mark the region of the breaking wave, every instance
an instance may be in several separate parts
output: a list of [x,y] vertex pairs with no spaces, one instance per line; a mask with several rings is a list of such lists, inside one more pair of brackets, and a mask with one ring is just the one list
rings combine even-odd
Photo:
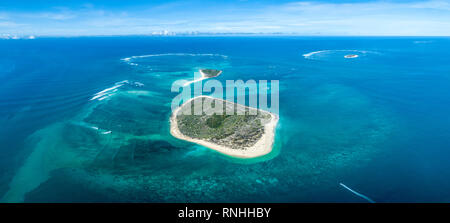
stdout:
[[94,95],[90,100],[96,100],[96,99],[100,101],[105,99],[112,95],[116,92],[117,92],[118,88],[122,87],[124,85],[129,83],[129,81],[127,80],[123,80],[125,81],[118,82],[112,87],[105,89],[95,94]]
[[165,53],[163,54],[152,54],[144,55],[134,56],[123,58],[121,60],[133,66],[137,66],[140,64],[132,62],[135,59],[152,57],[171,56],[204,56],[221,57],[227,60],[228,56],[220,54],[205,54],[181,53]]
[[315,51],[304,54],[303,55],[304,58],[309,59],[317,59],[322,55],[328,55],[338,53],[347,54],[345,53],[359,54],[364,55],[372,53],[376,53],[375,52],[364,50],[318,50],[320,51]]
[[115,94],[118,90],[120,88],[125,85],[133,85],[137,87],[141,87],[145,86],[143,83],[139,82],[131,82],[128,80],[124,80],[124,81],[117,82],[114,86],[103,90],[94,94],[92,98],[89,100],[96,100],[101,101],[106,99]]

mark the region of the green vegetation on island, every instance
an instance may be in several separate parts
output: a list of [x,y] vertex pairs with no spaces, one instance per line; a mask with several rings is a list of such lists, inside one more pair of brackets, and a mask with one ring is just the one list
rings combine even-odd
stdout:
[[200,69],[200,70],[204,75],[206,78],[210,78],[215,77],[220,75],[222,71],[221,70],[209,69]]
[[[265,131],[264,124],[270,122],[272,116],[267,112],[225,101],[217,99],[213,99],[208,97],[199,97],[192,100],[189,107],[189,103],[183,105],[177,114],[176,119],[179,130],[182,134],[191,138],[204,140],[210,142],[233,149],[244,149],[252,146],[261,138]],[[204,102],[213,104],[211,109],[215,109],[214,104],[222,103],[223,107],[223,114],[218,114],[206,115],[213,113],[203,109],[202,114],[195,115],[194,108],[197,100],[202,100],[202,105]],[[233,114],[226,114],[226,107],[233,108]],[[190,114],[185,113],[187,109],[191,109]],[[249,109],[254,109],[252,114]],[[238,111],[242,112],[239,115]]]

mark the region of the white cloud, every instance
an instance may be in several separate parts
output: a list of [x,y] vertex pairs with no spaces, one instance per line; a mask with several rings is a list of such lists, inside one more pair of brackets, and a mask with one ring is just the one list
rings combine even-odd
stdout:
[[181,32],[197,31],[204,32],[276,32],[297,33],[303,35],[313,35],[319,33],[323,35],[450,35],[450,12],[450,3],[446,1],[433,0],[410,3],[400,3],[381,1],[358,3],[338,3],[300,2],[243,8],[228,5],[214,9],[199,7],[189,10],[184,10],[188,6],[181,2],[163,4],[155,7],[144,7],[132,11],[118,10],[99,10],[93,4],[88,4],[77,10],[65,8],[54,8],[44,12],[30,13],[0,13],[0,19],[4,18],[9,20],[1,21],[0,26],[12,28],[18,33],[33,32],[29,34],[54,35],[97,35],[144,34],[162,30]]
[[412,8],[425,9],[446,10],[450,10],[450,2],[446,1],[438,1],[434,0],[436,1],[430,1],[418,2],[410,4],[411,9]]
[[75,14],[71,13],[40,13],[42,14],[32,15],[31,16],[31,17],[35,17],[47,19],[56,20],[65,20],[72,19],[78,17]]
[[0,20],[7,19],[8,19],[8,17],[6,13],[2,12],[0,12]]
[[0,21],[0,27],[5,28],[13,28],[22,26],[25,24],[19,24],[14,22],[6,21]]

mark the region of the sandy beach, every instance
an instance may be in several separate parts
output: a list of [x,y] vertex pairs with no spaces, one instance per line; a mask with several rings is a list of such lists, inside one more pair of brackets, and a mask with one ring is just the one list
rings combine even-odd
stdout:
[[[204,72],[203,73],[201,69],[199,69],[199,73],[201,74],[201,78],[195,79],[191,81],[186,82],[183,86],[186,86],[196,82],[201,81],[205,79],[206,79],[210,78],[208,77],[207,76]],[[220,75],[222,72],[221,70],[217,75],[216,77]]]
[[360,56],[356,54],[351,54],[349,55],[345,55],[344,58],[356,58]]
[[[180,106],[173,112],[170,118],[170,132],[174,137],[201,145],[227,155],[240,158],[253,158],[265,155],[271,152],[273,146],[275,135],[275,129],[279,119],[278,115],[267,112],[271,117],[270,121],[264,125],[264,133],[261,137],[253,146],[249,147],[244,150],[230,148],[210,142],[204,140],[191,138],[182,134],[178,128],[177,121],[176,117],[182,106]],[[195,98],[202,97],[212,98],[217,100],[224,101],[224,100],[207,96],[199,96]],[[187,103],[195,99],[194,97],[185,103]],[[251,109],[255,109],[256,108],[247,107]]]

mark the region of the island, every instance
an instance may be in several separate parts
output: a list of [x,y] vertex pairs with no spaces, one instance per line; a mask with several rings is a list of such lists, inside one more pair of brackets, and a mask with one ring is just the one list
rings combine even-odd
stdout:
[[348,54],[350,55],[345,55],[344,58],[356,58],[359,56],[355,54]]
[[199,71],[202,75],[202,77],[209,78],[211,78],[219,76],[222,72],[221,70],[209,69],[200,69]]
[[219,76],[222,72],[221,70],[211,69],[199,69],[199,73],[201,74],[201,78],[196,79],[191,81],[186,81],[188,82],[184,83],[184,86],[186,86],[196,82],[201,81],[205,79],[211,78]]
[[[269,112],[228,101],[207,96],[199,96],[189,100],[173,111],[170,120],[170,133],[176,138],[195,143],[224,154],[235,157],[242,158],[252,158],[262,156],[271,152],[274,141],[275,133],[275,129],[279,119],[278,115]],[[209,103],[216,106],[222,104],[223,114],[213,114],[205,108],[199,115],[194,115],[194,105],[197,103]],[[234,111],[231,115],[224,112],[228,109]],[[216,109],[213,105],[210,109]]]

